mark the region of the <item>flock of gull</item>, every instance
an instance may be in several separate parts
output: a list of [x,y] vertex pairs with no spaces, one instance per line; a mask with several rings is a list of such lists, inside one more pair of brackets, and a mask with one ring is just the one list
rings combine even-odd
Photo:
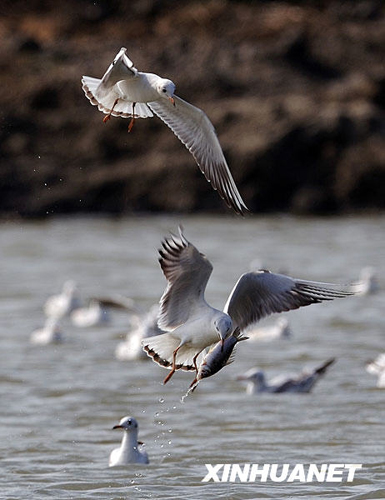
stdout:
[[[273,325],[264,329],[257,326],[260,320],[274,313],[281,313],[309,305],[373,291],[374,279],[364,279],[359,283],[341,285],[297,279],[265,270],[247,272],[241,275],[231,291],[222,311],[213,307],[205,300],[205,290],[213,269],[212,263],[184,235],[183,228],[179,227],[178,233],[165,237],[159,252],[159,264],[168,283],[158,305],[153,306],[150,311],[143,311],[130,299],[124,297],[106,298],[91,298],[88,307],[81,307],[77,286],[71,281],[65,283],[61,294],[47,300],[43,310],[47,319],[44,327],[32,333],[31,342],[41,344],[60,342],[64,339],[59,322],[64,317],[68,316],[76,327],[88,327],[109,322],[111,307],[118,307],[129,310],[132,318],[132,330],[116,349],[116,357],[121,360],[132,360],[148,356],[156,363],[169,371],[163,382],[167,383],[178,370],[189,371],[195,375],[186,394],[194,391],[201,380],[214,375],[234,360],[236,347],[239,342],[267,341],[279,338],[289,338],[292,333],[286,317],[282,317]],[[154,74],[139,72],[126,53],[126,49],[122,48],[101,79],[84,76],[81,83],[86,97],[106,115],[102,121],[106,123],[112,117],[130,118],[128,132],[132,130],[136,119],[157,116],[170,128],[191,153],[205,177],[224,200],[237,214],[244,215],[248,210],[234,182],[213,126],[204,112],[175,95],[175,83]],[[267,381],[263,372],[255,367],[237,378],[247,383],[247,393],[252,394],[263,392],[275,393],[290,392],[309,392],[335,361],[333,357],[312,370],[290,377],[281,377]],[[115,427],[124,431],[121,446],[111,452],[109,466],[149,462],[147,454],[138,438],[138,423],[133,417],[125,416]],[[367,365],[368,372],[377,374],[385,387],[385,354]]]

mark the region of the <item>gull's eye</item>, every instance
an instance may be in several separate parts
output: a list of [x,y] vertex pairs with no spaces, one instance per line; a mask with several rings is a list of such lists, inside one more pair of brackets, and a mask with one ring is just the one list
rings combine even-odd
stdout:
[[166,90],[168,89],[164,88],[161,90],[165,93],[168,91]]

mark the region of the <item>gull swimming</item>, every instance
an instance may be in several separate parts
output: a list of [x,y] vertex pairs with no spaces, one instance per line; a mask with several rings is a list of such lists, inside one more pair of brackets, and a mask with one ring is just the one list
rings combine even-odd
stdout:
[[109,319],[109,314],[106,308],[97,300],[91,299],[88,307],[78,308],[71,312],[70,319],[74,325],[80,328],[84,328],[94,326],[102,325],[108,323]]
[[132,464],[148,464],[149,460],[147,452],[143,448],[143,443],[138,441],[138,424],[135,418],[129,416],[125,416],[120,420],[119,424],[114,426],[113,429],[123,429],[123,436],[121,446],[113,450],[110,455],[109,462],[109,467]]
[[371,295],[377,293],[380,289],[378,278],[375,268],[372,266],[368,266],[361,269],[359,277],[359,295]]
[[150,308],[150,311],[141,315],[134,315],[132,318],[134,324],[132,329],[128,333],[125,341],[119,343],[116,348],[115,352],[115,356],[119,361],[131,360],[148,359],[148,358],[142,347],[142,341],[147,338],[165,333],[164,331],[159,328],[157,323],[159,307],[157,304]]
[[31,333],[30,340],[31,343],[39,345],[45,345],[63,343],[64,339],[63,333],[59,325],[57,318],[52,317],[48,317],[43,327],[35,330]]
[[171,370],[164,382],[168,381],[176,370],[198,371],[197,358],[203,350],[219,340],[223,342],[238,326],[241,332],[267,315],[295,309],[312,304],[356,294],[354,285],[340,285],[301,280],[263,270],[256,272],[248,272],[241,276],[230,294],[223,311],[213,308],[206,302],[204,293],[213,268],[208,259],[193,245],[186,239],[180,226],[178,236],[172,235],[164,240],[159,251],[161,268],[167,280],[167,286],[160,300],[160,313],[157,325],[167,333],[143,341],[143,347],[149,356],[160,365]]
[[248,210],[240,194],[232,177],[214,128],[212,124],[204,112],[175,95],[175,85],[171,80],[162,78],[157,75],[150,73],[139,72],[126,54],[127,49],[123,46],[101,79],[86,76],[82,77],[82,87],[91,104],[96,105],[106,116],[103,121],[108,121],[113,116],[126,118],[131,117],[128,131],[132,129],[135,119],[151,117],[157,115],[174,133],[192,154],[202,173],[228,205],[238,214],[243,214]]
[[77,285],[74,281],[69,280],[64,283],[61,294],[54,295],[48,298],[43,307],[45,315],[48,317],[58,318],[59,319],[69,315],[73,310],[80,307],[81,303],[78,290]]
[[304,371],[297,376],[293,377],[280,376],[276,377],[269,382],[267,382],[263,371],[258,368],[253,368],[244,374],[237,377],[237,380],[249,382],[246,389],[247,394],[253,395],[261,392],[276,393],[290,392],[291,393],[309,393],[320,378],[325,374],[327,369],[335,362],[335,358],[331,358],[315,369],[310,371]]
[[381,353],[375,360],[371,361],[366,364],[366,371],[369,373],[378,377],[377,384],[376,384],[378,388],[385,388],[385,353]]
[[271,341],[279,339],[288,339],[292,336],[292,332],[287,318],[283,317],[284,318],[278,318],[276,322],[273,324],[262,327],[256,327],[252,326],[247,329],[247,334],[251,342],[252,341]]

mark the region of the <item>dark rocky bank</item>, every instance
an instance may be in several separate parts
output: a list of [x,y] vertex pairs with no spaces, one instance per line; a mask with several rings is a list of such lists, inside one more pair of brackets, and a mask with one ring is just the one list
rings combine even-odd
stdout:
[[100,77],[123,45],[139,70],[155,72],[176,82],[178,95],[205,110],[214,124],[231,170],[244,200],[254,213],[283,211],[302,214],[331,214],[385,209],[385,7],[382,1],[325,1],[295,2],[214,0],[210,1],[142,0],[120,1],[21,1],[5,2],[1,8],[0,29],[0,99],[2,122],[0,133],[1,162],[0,177],[0,216],[44,216],[52,214],[97,212],[119,214],[150,211],[209,212],[231,213],[205,180],[188,151],[158,118],[138,120],[131,134],[127,133],[128,120],[115,118],[103,125],[103,116],[84,96],[80,83],[82,74]]

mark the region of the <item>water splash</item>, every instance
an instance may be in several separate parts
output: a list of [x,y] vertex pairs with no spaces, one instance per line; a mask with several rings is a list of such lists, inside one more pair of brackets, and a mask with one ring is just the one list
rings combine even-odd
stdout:
[[200,382],[200,380],[198,380],[193,384],[191,385],[184,396],[183,395],[180,401],[182,402],[180,403],[184,403],[186,398],[188,397],[190,393],[194,391]]

